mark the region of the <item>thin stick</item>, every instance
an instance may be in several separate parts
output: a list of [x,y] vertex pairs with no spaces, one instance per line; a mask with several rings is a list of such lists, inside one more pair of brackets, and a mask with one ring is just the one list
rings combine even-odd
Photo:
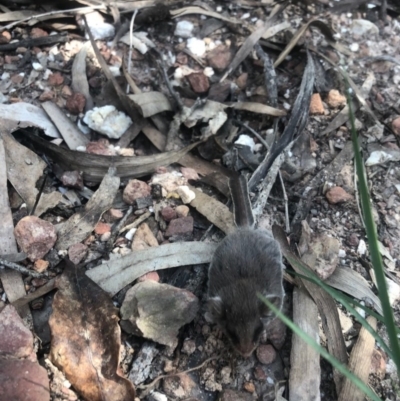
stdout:
[[4,259],[0,258],[0,265],[17,271],[21,273],[22,274],[30,276],[36,278],[40,278],[47,277],[47,275],[42,273],[38,273],[24,267],[12,262],[10,262]]
[[280,169],[278,172],[282,187],[285,204],[285,229],[286,233],[289,233],[290,231],[289,215],[288,208],[288,199],[282,175],[280,171]]
[[57,282],[55,278],[53,278],[45,284],[37,289],[36,288],[36,292],[30,293],[22,297],[11,303],[16,309],[18,309],[36,299],[45,295],[54,289],[57,288]]
[[211,357],[205,360],[204,362],[197,366],[181,372],[173,373],[165,375],[158,376],[158,377],[148,384],[144,385],[140,385],[136,387],[139,389],[144,390],[152,387],[159,381],[166,378],[171,377],[178,376],[180,375],[189,373],[193,371],[198,370],[205,366],[208,363],[219,358],[218,356],[214,357]]
[[[138,11],[139,10],[135,9],[130,22],[130,31],[129,29],[130,35],[130,43],[128,57],[128,64],[127,71],[130,76],[131,69],[132,59],[131,61],[132,56],[133,46],[132,40],[134,21]],[[127,84],[126,92],[128,95],[130,88],[130,86],[128,82]]]
[[119,230],[119,233],[122,233],[131,229],[134,228],[138,227],[141,223],[148,219],[151,215],[151,212],[146,212],[135,220],[134,222],[124,227]]
[[[173,88],[171,83],[169,79],[161,57],[160,56],[160,61],[159,59],[158,64],[161,70],[164,80],[171,95],[174,99],[180,111],[181,110],[182,110],[184,106],[181,99],[179,95]],[[159,55],[161,54],[157,52]]]

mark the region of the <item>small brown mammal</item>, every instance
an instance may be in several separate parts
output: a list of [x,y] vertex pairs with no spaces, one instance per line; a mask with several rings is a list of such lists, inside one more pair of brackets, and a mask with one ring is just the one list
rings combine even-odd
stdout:
[[[262,295],[278,308],[281,308],[284,295],[282,283],[283,275],[283,267],[281,251],[279,245],[270,232],[242,226],[223,240],[216,250],[209,268],[208,298],[206,319],[218,324],[231,341],[235,349],[244,357],[250,356],[259,343],[260,336],[268,325],[275,317],[274,313],[259,299],[258,294]],[[240,213],[241,205],[234,204],[235,214]],[[235,204],[234,188],[231,188],[233,200]],[[243,177],[240,187],[243,192]],[[244,181],[247,190],[247,182]],[[244,197],[238,197],[243,201]]]

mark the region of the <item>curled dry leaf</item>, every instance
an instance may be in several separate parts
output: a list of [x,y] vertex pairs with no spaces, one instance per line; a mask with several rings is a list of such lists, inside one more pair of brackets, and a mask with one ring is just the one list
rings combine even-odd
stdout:
[[86,204],[84,210],[75,214],[68,219],[57,232],[58,236],[58,239],[55,245],[57,249],[67,249],[72,245],[85,239],[94,228],[103,213],[111,207],[120,185],[120,179],[115,176],[115,168],[110,168],[108,173],[105,176],[97,190]]
[[135,391],[131,382],[122,376],[119,368],[120,354],[120,329],[118,323],[118,310],[106,293],[86,276],[83,267],[73,265],[70,261],[66,261],[64,271],[59,281],[59,289],[54,298],[53,305],[53,312],[49,320],[52,338],[50,356],[52,361],[65,375],[72,385],[85,400],[96,401],[132,401],[135,397]]
[[109,156],[90,154],[74,151],[59,147],[32,134],[27,134],[31,141],[42,151],[49,156],[57,160],[58,164],[67,171],[75,170],[82,171],[84,180],[88,180],[94,182],[101,182],[109,167],[114,166],[119,177],[124,178],[134,178],[143,176],[153,172],[160,166],[167,166],[178,161],[183,156],[200,143],[198,142],[190,145],[178,151],[166,152],[150,156],[136,156],[130,157],[126,156]]

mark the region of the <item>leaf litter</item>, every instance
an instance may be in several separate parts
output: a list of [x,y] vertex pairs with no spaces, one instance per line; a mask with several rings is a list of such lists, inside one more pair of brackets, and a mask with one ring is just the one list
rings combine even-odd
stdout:
[[[222,2],[191,5],[170,1],[161,7],[153,2],[117,2],[107,9],[99,2],[90,0],[53,9],[35,5],[26,9],[4,8],[1,20],[0,64],[2,68],[0,105],[1,135],[4,156],[1,170],[2,257],[0,309],[11,301],[33,332],[38,326],[36,308],[42,306],[49,317],[52,303],[52,340],[39,346],[52,357],[44,363],[51,376],[50,389],[53,399],[133,399],[137,383],[139,399],[202,398],[206,390],[226,398],[294,399],[297,389],[296,363],[301,365],[305,353],[287,337],[279,323],[248,361],[237,357],[215,327],[205,321],[199,305],[205,299],[206,270],[219,239],[234,229],[228,185],[229,178],[243,172],[248,176],[254,215],[259,227],[286,226],[286,232],[274,229],[289,262],[298,256],[328,284],[381,312],[366,251],[358,253],[365,238],[354,181],[347,106],[335,106],[334,91],[345,94],[339,76],[344,65],[354,94],[352,100],[368,170],[382,250],[387,264],[392,303],[398,318],[398,263],[399,177],[397,164],[399,127],[398,84],[400,80],[396,36],[399,12],[395,2],[387,1],[387,13],[375,7],[368,13],[356,4],[330,9],[323,1],[282,3],[245,1],[229,6]],[[382,397],[391,399],[394,389],[387,383],[396,379],[386,354],[350,319],[351,330],[341,330],[343,312],[338,304],[314,284],[303,281],[301,293],[291,291],[300,281],[287,275],[285,312],[290,314],[295,298],[308,310],[303,313],[293,305],[294,317],[301,327],[321,316],[322,327],[313,326],[312,332],[342,363],[347,363],[347,348],[352,348],[349,364]],[[361,397],[340,375],[308,354],[310,371],[300,378],[306,384],[321,374],[320,386],[314,384],[315,392],[330,400]],[[14,232],[14,225],[32,213],[56,228],[57,244],[42,259],[28,260],[16,247],[26,240],[46,248],[46,235]],[[118,117],[110,123],[103,120],[94,133],[85,123],[84,113],[103,106],[114,107],[115,113],[126,113],[132,124],[116,135],[122,121]],[[191,28],[184,38],[175,36],[176,23],[184,21]],[[63,35],[62,30],[75,29],[82,34],[86,27],[87,42],[81,35]],[[238,136],[248,135],[253,145],[237,144]],[[353,22],[370,31],[368,35],[356,33]],[[320,101],[318,114],[309,103],[318,97]],[[200,179],[196,179],[179,165],[194,169]],[[75,356],[86,358],[86,364],[74,365]],[[265,349],[276,357],[265,363]],[[83,263],[78,268],[65,258]],[[333,372],[334,384],[324,378]],[[65,388],[63,374],[73,387]],[[289,381],[289,394],[281,380]],[[157,175],[164,176],[164,181],[152,180]],[[127,181],[140,178],[135,185]],[[136,44],[129,50],[133,36]]]

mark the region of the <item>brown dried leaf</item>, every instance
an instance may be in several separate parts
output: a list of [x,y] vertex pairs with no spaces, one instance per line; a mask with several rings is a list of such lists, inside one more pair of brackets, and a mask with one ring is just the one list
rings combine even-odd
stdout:
[[227,206],[215,199],[194,188],[191,187],[191,190],[195,192],[196,198],[189,204],[193,207],[200,213],[208,219],[208,220],[227,234],[228,234],[235,230],[235,227],[233,215]]
[[248,111],[256,113],[270,115],[270,116],[279,117],[285,116],[288,114],[283,110],[281,110],[261,103],[253,102],[238,102],[230,105],[230,108],[231,107],[237,110],[241,110]]
[[131,382],[122,377],[119,366],[120,356],[120,328],[118,324],[118,310],[106,293],[86,276],[84,268],[73,265],[70,261],[66,261],[66,266],[59,282],[59,289],[54,298],[53,305],[53,312],[49,320],[52,338],[50,357],[53,363],[64,372],[66,377],[85,400],[96,401],[132,401],[135,397],[135,391]]

